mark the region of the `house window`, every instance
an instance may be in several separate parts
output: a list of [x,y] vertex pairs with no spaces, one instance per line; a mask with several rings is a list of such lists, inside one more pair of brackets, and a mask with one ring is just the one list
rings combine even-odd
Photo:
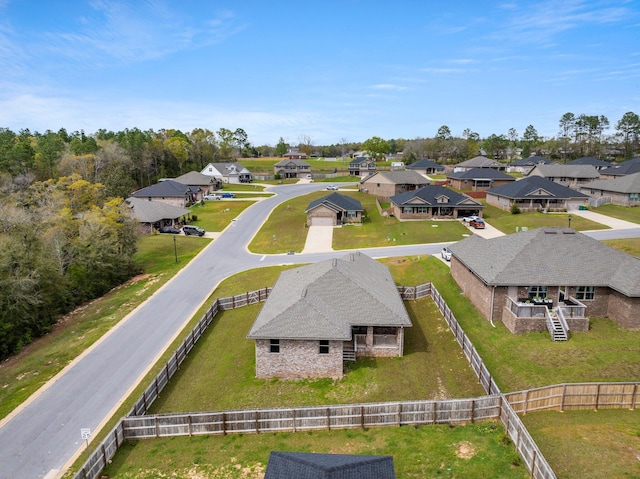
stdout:
[[280,351],[280,340],[278,339],[270,339],[270,353],[279,353]]
[[530,286],[528,289],[528,299],[530,300],[537,297],[542,298],[548,297],[547,296],[547,286]]
[[429,210],[428,207],[424,207],[420,206],[421,207],[415,207],[414,209],[414,213],[420,214],[424,214],[428,213]]
[[640,193],[629,193],[629,200],[632,201],[640,201]]
[[593,300],[595,296],[595,287],[591,286],[578,286],[576,289],[576,299],[581,300]]
[[347,217],[350,218],[356,218],[357,216],[357,212],[355,211],[347,211],[346,214]]
[[319,354],[329,354],[329,341],[327,340],[320,340],[319,343]]

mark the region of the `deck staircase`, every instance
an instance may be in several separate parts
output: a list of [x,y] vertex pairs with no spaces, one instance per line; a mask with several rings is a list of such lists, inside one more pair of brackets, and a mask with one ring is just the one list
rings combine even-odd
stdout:
[[344,342],[343,347],[343,361],[356,361],[356,356],[353,344]]
[[568,339],[567,331],[563,328],[560,319],[556,310],[555,309],[548,311],[548,319],[547,323],[550,334],[553,341],[567,341]]

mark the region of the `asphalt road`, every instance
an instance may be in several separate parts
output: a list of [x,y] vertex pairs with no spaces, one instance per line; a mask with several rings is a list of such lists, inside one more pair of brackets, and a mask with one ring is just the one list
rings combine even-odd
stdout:
[[[137,309],[31,399],[28,403],[0,427],[0,479],[43,478],[51,479],[60,475],[65,464],[85,448],[80,429],[88,428],[94,431],[110,416],[164,350],[168,344],[222,280],[230,275],[252,268],[282,264],[315,262],[344,255],[346,251],[323,253],[287,255],[258,255],[247,252],[246,246],[276,205],[295,196],[322,189],[325,185],[312,183],[303,185],[289,185],[271,188],[277,195],[256,203],[242,213],[226,230],[156,294]],[[444,244],[421,245],[360,249],[373,257],[438,254]],[[639,228],[617,232],[608,230],[589,234],[598,239],[640,236]]]

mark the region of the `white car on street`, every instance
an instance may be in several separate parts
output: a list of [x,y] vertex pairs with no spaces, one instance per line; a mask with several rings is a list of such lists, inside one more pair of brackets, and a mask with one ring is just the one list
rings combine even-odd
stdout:
[[441,252],[441,258],[447,261],[451,261],[451,256],[452,254],[449,248],[448,247],[444,247]]

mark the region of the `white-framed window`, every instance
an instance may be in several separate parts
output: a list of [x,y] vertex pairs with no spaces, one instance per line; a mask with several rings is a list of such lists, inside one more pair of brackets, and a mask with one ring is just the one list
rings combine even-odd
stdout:
[[269,342],[270,347],[269,349],[270,353],[280,353],[280,340],[278,339],[270,339],[270,344]]
[[319,343],[319,354],[329,354],[329,340],[320,340]]
[[593,286],[578,286],[576,289],[576,299],[581,300],[593,300],[595,296],[595,287]]
[[355,211],[347,211],[346,214],[347,217],[350,218],[356,218],[357,216],[357,212]]
[[528,289],[528,297],[530,300],[537,297],[539,298],[543,298],[547,297],[547,286],[529,286]]

